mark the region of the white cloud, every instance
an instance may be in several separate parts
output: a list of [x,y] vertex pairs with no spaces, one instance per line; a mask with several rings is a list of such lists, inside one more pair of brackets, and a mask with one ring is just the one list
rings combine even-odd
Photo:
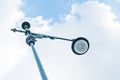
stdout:
[[[19,56],[23,54],[20,54],[25,52],[21,50],[22,45],[21,47],[19,44],[20,44],[20,40],[16,39],[12,39],[15,38],[15,34],[14,36],[13,34],[10,30],[10,28],[14,27],[16,20],[25,15],[20,11],[19,10],[19,6],[20,6],[22,1],[20,0],[11,0],[13,1],[5,0],[1,0],[0,3],[0,26],[1,24],[0,29],[0,34],[1,38],[0,43],[1,44],[0,47],[0,79],[2,80],[1,78],[13,68],[13,65],[15,65],[17,61],[18,61],[20,57]],[[18,43],[18,46],[17,44]]]
[[43,16],[38,16],[34,18],[23,16],[25,17],[21,17],[21,19],[17,20],[16,24],[17,28],[20,28],[21,30],[21,24],[25,21],[29,22],[31,26],[30,29],[33,31],[40,32],[38,33],[43,33],[49,30],[49,24],[52,20],[53,19],[45,20],[41,17]]
[[120,0],[116,0],[119,1],[120,3]]
[[[72,38],[78,37],[81,36],[85,36],[90,42],[90,49],[87,54],[86,54],[82,56],[78,56],[74,55],[70,49],[71,44],[68,42],[56,40],[55,41],[45,40],[41,40],[36,43],[36,47],[48,76],[49,80],[81,80],[79,79],[86,80],[114,80],[112,79],[118,80],[120,79],[120,75],[119,77],[120,72],[119,67],[120,67],[119,58],[120,55],[119,52],[120,37],[119,39],[120,33],[119,29],[120,23],[116,20],[117,18],[113,12],[112,13],[111,7],[103,3],[100,3],[96,1],[89,1],[81,4],[73,4],[72,7],[71,13],[65,16],[64,21],[66,22],[62,23],[56,23],[53,25],[49,27],[51,27],[49,31],[45,33],[47,34],[54,35],[63,37]],[[6,75],[4,79],[3,80],[31,80],[38,80],[40,76],[36,67],[36,63],[33,60],[32,52],[27,49],[27,55],[26,59],[22,62],[14,69]],[[39,19],[37,17],[35,21],[35,23],[39,23],[36,20],[37,20],[45,24],[49,24],[49,20],[44,22],[44,20],[40,16]],[[20,35],[19,36],[15,36],[14,40],[17,37],[21,36]],[[23,45],[26,47],[24,44],[20,44]],[[77,17],[79,16],[80,18]],[[23,49],[22,47],[21,50]]]
[[[92,2],[91,1],[89,2],[84,3],[86,4],[81,5],[77,4],[79,5],[73,5],[73,7],[71,13],[73,15],[78,14],[76,13],[80,14],[81,18],[83,18],[81,22],[81,23],[83,22],[85,24],[84,22],[87,22],[86,25],[89,25],[97,27],[102,27],[106,29],[104,30],[109,30],[107,31],[111,33],[111,34],[115,34],[115,32],[117,36],[118,33],[119,35],[119,23],[120,22],[116,21],[117,17],[115,15],[112,11],[111,7],[103,3],[99,4],[100,3],[96,1]],[[112,35],[114,36],[116,36],[114,35]],[[86,9],[87,8],[89,9]]]

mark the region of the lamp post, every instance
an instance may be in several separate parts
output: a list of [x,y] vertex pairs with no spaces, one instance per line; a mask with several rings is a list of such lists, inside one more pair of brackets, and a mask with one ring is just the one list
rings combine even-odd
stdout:
[[73,52],[78,55],[82,55],[86,53],[89,49],[89,42],[86,38],[82,37],[79,37],[75,39],[70,39],[58,37],[52,36],[41,34],[34,33],[29,30],[30,26],[30,23],[28,22],[23,22],[22,25],[22,29],[24,30],[17,30],[16,28],[12,29],[10,29],[14,32],[18,32],[23,33],[27,36],[26,41],[26,42],[32,49],[34,56],[35,59],[39,70],[39,72],[42,78],[42,80],[48,80],[47,77],[47,76],[41,63],[40,59],[37,54],[35,47],[34,47],[36,39],[48,38],[54,40],[56,39],[68,41],[72,42],[72,43],[71,47]]
[[26,42],[32,49],[34,56],[35,59],[39,70],[40,75],[41,73],[42,80],[48,80],[45,72],[40,60],[37,54],[35,47],[34,48],[35,42],[35,37],[31,35],[26,38]]

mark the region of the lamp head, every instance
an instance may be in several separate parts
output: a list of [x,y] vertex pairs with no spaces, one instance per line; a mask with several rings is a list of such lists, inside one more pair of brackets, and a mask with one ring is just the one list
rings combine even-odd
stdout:
[[26,30],[30,28],[30,23],[28,22],[23,22],[22,25],[22,29]]
[[84,54],[88,51],[89,47],[89,43],[87,39],[82,37],[78,37],[80,38],[75,38],[77,39],[73,40],[72,45],[72,50],[75,54],[79,55],[83,55]]

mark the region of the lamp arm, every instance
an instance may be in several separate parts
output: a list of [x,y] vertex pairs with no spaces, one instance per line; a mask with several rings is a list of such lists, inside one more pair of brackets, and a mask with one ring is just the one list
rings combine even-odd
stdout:
[[[62,37],[51,36],[42,34],[38,34],[36,33],[30,32],[30,34],[35,36],[35,37],[40,39],[43,38],[48,38],[53,40],[56,39],[64,40],[69,41],[73,41],[74,39],[60,38]],[[14,32],[26,33],[27,32],[22,30],[18,30],[15,28],[10,30]]]

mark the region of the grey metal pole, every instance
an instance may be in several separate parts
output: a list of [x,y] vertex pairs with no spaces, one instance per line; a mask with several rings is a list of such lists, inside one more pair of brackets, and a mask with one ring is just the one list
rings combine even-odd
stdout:
[[34,56],[35,59],[37,63],[38,68],[42,78],[42,80],[48,80],[44,70],[40,60],[38,56],[35,48],[33,43],[30,43],[30,45],[32,49]]
[[35,36],[28,34],[28,37],[26,39],[26,43],[32,48],[33,54],[37,64],[39,71],[39,72],[41,76],[42,80],[48,80],[42,65],[38,55],[37,54],[35,47],[34,48],[35,42],[36,40],[34,39],[36,39]]

